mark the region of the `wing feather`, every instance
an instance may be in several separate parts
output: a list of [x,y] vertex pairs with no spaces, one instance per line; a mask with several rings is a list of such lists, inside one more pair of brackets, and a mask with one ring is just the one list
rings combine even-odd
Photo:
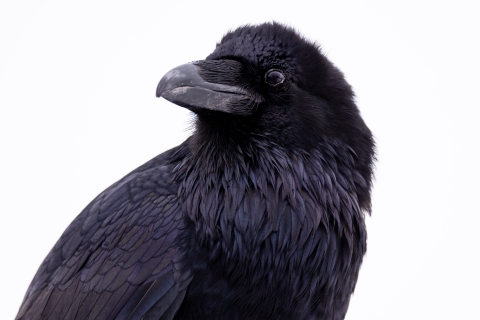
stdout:
[[165,319],[171,319],[182,302],[191,276],[174,275],[173,261],[177,252],[175,241],[183,226],[183,217],[176,193],[177,187],[172,180],[172,172],[183,151],[178,147],[161,155],[128,175],[103,192],[87,206],[66,230],[40,267],[29,288],[16,319],[140,319],[148,313],[157,317],[171,315]]

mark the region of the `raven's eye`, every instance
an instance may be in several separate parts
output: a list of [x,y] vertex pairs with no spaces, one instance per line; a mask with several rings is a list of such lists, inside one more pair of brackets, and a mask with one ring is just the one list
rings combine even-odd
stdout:
[[281,71],[274,69],[270,69],[265,75],[265,79],[266,83],[274,87],[277,86],[285,81],[285,76]]

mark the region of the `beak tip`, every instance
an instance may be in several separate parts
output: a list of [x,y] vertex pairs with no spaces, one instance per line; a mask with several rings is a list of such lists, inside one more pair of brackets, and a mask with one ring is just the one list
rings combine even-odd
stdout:
[[157,98],[160,98],[162,95],[163,91],[162,80],[157,86],[156,90],[156,94],[155,94]]
[[166,92],[170,91],[164,86],[160,86],[160,84],[157,88],[156,93],[156,97],[159,98],[163,97],[166,93]]

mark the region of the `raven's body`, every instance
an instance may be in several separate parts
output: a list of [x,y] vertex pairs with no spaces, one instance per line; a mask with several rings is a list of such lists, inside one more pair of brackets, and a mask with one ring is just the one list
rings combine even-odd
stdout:
[[194,111],[197,115],[194,134],[180,146],[164,153],[131,173],[101,194],[72,223],[41,266],[28,291],[17,319],[244,319],[344,319],[366,247],[366,234],[363,211],[369,210],[373,152],[373,141],[354,104],[352,91],[339,72],[316,48],[289,29],[277,24],[266,24],[254,27],[245,27],[227,34],[207,60],[173,70],[162,79],[157,94]]

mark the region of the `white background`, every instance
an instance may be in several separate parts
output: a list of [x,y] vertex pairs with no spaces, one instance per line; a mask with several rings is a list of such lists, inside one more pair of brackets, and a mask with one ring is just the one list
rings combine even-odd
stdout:
[[480,319],[479,204],[479,56],[479,11],[472,1],[396,1],[355,1],[347,2],[279,1],[258,1],[192,1],[47,1],[3,1],[0,6],[0,174],[1,231],[0,236],[0,319],[13,319],[29,283],[43,259],[70,222],[97,194],[131,170],[163,151],[178,144],[187,137],[190,118],[188,111],[154,96],[156,85],[163,74],[175,66],[206,57],[225,32],[242,24],[275,20],[295,27],[309,39],[318,41],[327,55],[343,72],[356,91],[358,105],[366,122],[375,134],[378,147],[378,159],[373,199],[373,215],[367,219],[369,233],[368,251],[346,319]]

